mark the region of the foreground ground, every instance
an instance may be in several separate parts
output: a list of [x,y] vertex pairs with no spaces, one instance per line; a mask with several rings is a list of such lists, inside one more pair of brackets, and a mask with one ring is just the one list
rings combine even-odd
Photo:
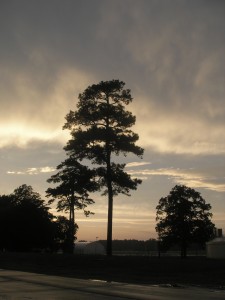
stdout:
[[178,257],[163,257],[159,258],[155,257],[116,256],[115,257],[93,256],[82,256],[55,254],[44,254],[38,253],[34,254],[28,253],[0,253],[0,269],[16,270],[51,275],[70,277],[84,279],[90,279],[101,280],[125,283],[146,284],[169,284],[173,286],[182,285],[209,287],[220,289],[225,289],[225,260],[215,260],[204,257],[189,257],[185,260]]
[[58,300],[77,300],[121,300],[125,299],[136,300],[203,300],[220,300],[225,299],[225,290],[217,289],[188,286],[183,286],[136,284],[132,284],[113,282],[72,278],[17,271],[7,270],[0,270],[0,299],[9,300],[19,300],[23,299],[38,300],[47,300],[51,299]]

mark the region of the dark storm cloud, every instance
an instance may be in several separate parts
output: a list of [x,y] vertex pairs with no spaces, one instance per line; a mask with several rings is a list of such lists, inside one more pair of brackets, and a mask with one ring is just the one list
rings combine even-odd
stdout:
[[[101,22],[101,16],[99,8],[102,1],[63,1],[7,1],[8,4],[3,5],[2,14],[2,28],[4,28],[3,43],[3,47],[1,47],[1,58],[8,62],[10,60],[13,66],[17,65],[23,68],[27,68],[32,71],[40,67],[42,72],[46,71],[54,77],[54,72],[62,65],[69,65],[71,64],[79,69],[92,69],[97,66],[100,70],[105,67],[103,61],[105,49],[105,41],[98,37],[99,22]],[[39,60],[35,61],[35,56],[36,52],[44,60],[45,64],[40,64]],[[49,82],[45,85],[49,88]]]
[[[223,11],[224,5],[223,1],[138,1],[93,1],[24,1],[1,1],[1,37],[2,45],[0,50],[1,76],[1,103],[4,110],[8,110],[7,118],[13,119],[15,106],[19,104],[17,115],[21,119],[36,120],[35,125],[42,120],[42,126],[55,126],[63,121],[62,117],[71,107],[79,92],[91,83],[114,78],[118,78],[125,81],[135,97],[134,110],[141,120],[140,125],[142,129],[147,121],[151,129],[144,139],[160,135],[158,131],[153,128],[157,117],[162,125],[162,138],[166,140],[168,133],[165,128],[177,128],[183,118],[185,122],[180,127],[180,132],[173,131],[170,141],[161,144],[156,141],[156,146],[161,152],[163,147],[169,149],[179,141],[181,146],[178,150],[174,149],[171,151],[184,151],[188,144],[195,142],[202,145],[198,151],[208,148],[206,138],[201,139],[211,127],[209,143],[216,144],[223,131],[225,114],[224,101],[224,59],[224,41],[225,31]],[[201,137],[197,136],[192,139],[186,124],[191,122]],[[223,144],[217,146],[219,153],[223,147]],[[185,141],[179,138],[185,133]],[[0,116],[5,119],[5,113]],[[164,124],[165,118],[168,125]]]

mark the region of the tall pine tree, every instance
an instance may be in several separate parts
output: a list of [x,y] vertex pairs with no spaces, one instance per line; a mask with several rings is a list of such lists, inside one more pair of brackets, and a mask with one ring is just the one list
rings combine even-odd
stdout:
[[110,81],[102,81],[98,84],[94,84],[90,86],[80,95],[76,112],[70,111],[66,118],[64,129],[69,129],[71,132],[71,138],[64,149],[71,155],[75,155],[79,160],[88,159],[95,165],[101,187],[105,187],[103,194],[108,194],[108,217],[107,240],[107,255],[112,256],[112,231],[113,209],[113,197],[121,193],[129,196],[129,190],[135,190],[141,182],[141,180],[131,178],[129,174],[125,172],[125,164],[120,164],[115,162],[115,158],[121,154],[126,156],[129,152],[141,157],[143,154],[143,149],[134,144],[139,140],[139,136],[130,129],[135,123],[136,119],[131,112],[126,110],[126,106],[133,101],[129,89],[124,89],[125,82],[117,80]]

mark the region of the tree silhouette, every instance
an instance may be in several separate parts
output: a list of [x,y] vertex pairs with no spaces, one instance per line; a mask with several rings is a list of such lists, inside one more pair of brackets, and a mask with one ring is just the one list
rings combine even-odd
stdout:
[[14,211],[14,202],[12,197],[8,195],[1,195],[0,198],[0,237],[1,235],[0,242],[0,250],[8,250],[8,249],[12,250],[14,242],[13,237],[14,237],[14,233],[15,219],[13,218],[15,214]]
[[99,185],[106,188],[103,192],[104,195],[108,194],[108,217],[107,240],[107,255],[112,255],[112,230],[113,208],[113,196],[117,195],[120,193],[128,195],[130,190],[135,190],[141,182],[141,180],[131,178],[124,170],[125,164],[114,163],[113,159],[122,153],[125,157],[128,153],[132,153],[138,156],[142,156],[143,149],[135,145],[139,137],[130,129],[135,123],[136,119],[131,112],[125,110],[125,106],[132,102],[132,98],[129,89],[124,89],[125,82],[117,80],[102,81],[98,84],[94,84],[88,87],[78,98],[77,111],[70,111],[66,118],[64,129],[70,129],[72,138],[68,142],[65,149],[71,155],[75,155],[79,160],[88,159],[97,167],[96,170],[99,177]]
[[201,197],[200,193],[190,188],[183,185],[176,185],[171,191],[169,195],[160,199],[156,209],[157,209],[156,218],[157,223],[156,228],[160,240],[169,247],[174,244],[179,244],[181,251],[181,257],[186,257],[188,245],[192,242],[199,243],[202,247],[213,235],[214,229],[214,225],[211,221],[212,214],[210,213],[211,205],[206,203],[204,199]]
[[87,167],[79,163],[75,157],[71,156],[56,167],[60,171],[47,180],[50,183],[58,184],[58,186],[54,188],[48,188],[46,192],[48,197],[52,197],[47,203],[52,204],[57,199],[57,211],[69,211],[69,232],[67,252],[72,253],[73,251],[74,242],[77,226],[75,223],[75,210],[79,209],[83,209],[86,216],[93,213],[86,209],[87,205],[93,204],[94,200],[90,198],[88,192],[92,192],[98,190],[98,184],[94,181],[95,171],[91,170]]
[[0,247],[7,250],[30,251],[34,249],[42,249],[51,248],[54,241],[53,230],[53,216],[49,211],[49,207],[47,207],[39,194],[33,191],[33,187],[24,184],[14,190],[13,194],[0,196],[0,232],[1,238],[0,243]]
[[[67,253],[70,251],[71,245],[71,236],[70,238],[71,223],[69,219],[68,219],[64,216],[58,216],[55,218],[54,225],[54,235],[55,239],[54,244],[54,251],[63,250],[63,252]],[[78,226],[75,222],[74,227],[75,235],[78,229]]]

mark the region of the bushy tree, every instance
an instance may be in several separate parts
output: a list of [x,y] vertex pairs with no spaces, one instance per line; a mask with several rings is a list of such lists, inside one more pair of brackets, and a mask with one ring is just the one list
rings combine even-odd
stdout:
[[88,87],[78,98],[77,108],[76,112],[70,111],[66,118],[65,129],[69,129],[71,133],[71,138],[64,149],[71,155],[75,155],[79,160],[88,159],[96,166],[96,170],[99,177],[99,183],[101,187],[105,189],[103,193],[108,195],[108,218],[107,241],[107,254],[112,256],[112,230],[113,208],[113,196],[121,193],[129,196],[129,190],[135,190],[142,180],[130,178],[132,177],[124,171],[125,164],[120,164],[113,161],[115,157],[121,154],[126,156],[129,152],[142,157],[143,149],[134,144],[139,140],[139,136],[130,129],[135,124],[136,118],[130,112],[125,109],[128,104],[132,102],[132,98],[129,89],[124,89],[125,82],[117,80],[110,81],[102,81],[98,84],[94,84]]
[[183,185],[176,185],[171,191],[169,195],[160,199],[156,209],[157,210],[156,217],[157,224],[156,229],[160,240],[168,247],[175,244],[179,244],[181,251],[181,256],[186,257],[188,245],[193,242],[198,243],[202,246],[213,236],[214,229],[214,225],[211,221],[212,213],[210,213],[211,205],[206,203],[206,202],[198,192],[190,188]]
[[53,216],[49,211],[49,207],[47,207],[39,194],[33,191],[33,187],[24,184],[14,190],[13,194],[0,196],[0,237],[1,235],[0,244],[2,249],[24,251],[30,251],[36,248],[37,249],[51,248],[54,239],[53,232]]

